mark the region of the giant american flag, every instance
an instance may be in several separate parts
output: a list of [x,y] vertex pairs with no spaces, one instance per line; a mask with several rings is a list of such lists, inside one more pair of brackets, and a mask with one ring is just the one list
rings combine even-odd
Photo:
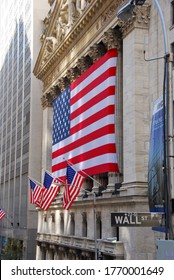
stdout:
[[67,160],[77,165],[79,169],[90,175],[98,174],[104,172],[118,172],[117,156],[116,151],[115,118],[115,102],[116,80],[117,49],[111,49],[101,58],[86,71],[54,100],[53,125],[53,135],[52,158],[52,172],[55,177],[64,178],[66,177]]

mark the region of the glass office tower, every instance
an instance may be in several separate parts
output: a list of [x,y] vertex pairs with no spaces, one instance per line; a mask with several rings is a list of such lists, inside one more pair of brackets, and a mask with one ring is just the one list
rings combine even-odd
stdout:
[[[40,181],[41,167],[41,149],[42,113],[40,101],[41,93],[41,87],[39,81],[35,79],[32,73],[33,65],[40,46],[39,36],[43,31],[43,18],[48,13],[49,5],[47,0],[39,0],[35,1],[29,0],[1,0],[0,5],[0,39],[1,43],[0,58],[0,207],[6,212],[6,217],[0,221],[0,251],[2,251],[2,258],[8,257],[10,258],[35,259],[37,215],[35,208],[29,201],[29,193],[28,176]],[[16,255],[11,249],[16,248]],[[4,257],[4,248],[6,248],[6,252]]]

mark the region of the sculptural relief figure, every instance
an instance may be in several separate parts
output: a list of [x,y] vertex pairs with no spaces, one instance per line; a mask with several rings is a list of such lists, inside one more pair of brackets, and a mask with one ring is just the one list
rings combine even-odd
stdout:
[[87,2],[89,1],[85,0],[76,0],[76,8],[77,10],[80,14],[81,15],[85,9],[87,5]]
[[68,1],[66,0],[64,0],[62,4],[62,6],[60,12],[59,17],[56,23],[55,32],[55,37],[57,38],[58,42],[60,42],[66,34],[68,29],[68,19],[69,15],[68,17],[69,12]]
[[67,32],[67,23],[68,22],[64,21],[64,18],[60,16],[59,17],[56,24],[56,29],[55,31],[56,35],[55,35],[57,39],[58,43],[60,43],[66,34]]
[[60,8],[59,16],[56,22],[55,30],[53,35],[55,36],[58,42],[59,43],[60,43],[72,27],[74,23],[77,19],[80,13],[80,15],[81,15],[90,2],[89,0],[63,0],[62,3],[61,10]]
[[50,5],[51,7],[55,1],[56,0],[48,0],[48,2]]
[[45,53],[45,57],[46,57],[52,53],[57,45],[57,39],[54,37],[46,37],[46,44]]
[[67,23],[67,27],[70,28],[73,24],[76,17],[76,0],[64,0],[62,4],[61,10],[60,12],[60,16],[63,17],[63,23],[65,20],[66,18]]

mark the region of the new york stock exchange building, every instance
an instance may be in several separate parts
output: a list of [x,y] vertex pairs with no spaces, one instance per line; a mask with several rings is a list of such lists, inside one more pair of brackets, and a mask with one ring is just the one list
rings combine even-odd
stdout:
[[[38,216],[37,241],[36,259],[59,260],[86,260],[101,259],[106,260],[139,259],[156,259],[156,239],[165,239],[165,233],[161,230],[155,230],[153,226],[162,227],[160,220],[149,221],[148,169],[151,128],[151,122],[155,103],[161,96],[163,91],[164,59],[155,59],[165,54],[161,24],[157,10],[153,1],[144,1],[143,5],[137,5],[134,0],[132,15],[126,20],[117,16],[118,11],[130,1],[124,0],[57,0],[49,1],[50,7],[47,17],[43,19],[43,32],[40,38],[41,46],[33,72],[37,79],[41,80],[43,86],[41,102],[43,113],[42,168],[49,171],[56,178],[65,178],[67,165],[70,164],[73,169],[85,177],[71,204],[66,208],[66,192],[67,184],[60,184],[60,191],[46,212],[37,206]],[[171,51],[174,42],[173,17],[173,2],[160,0],[160,4],[166,21],[168,38]],[[154,182],[156,194],[155,199],[160,188],[159,183]],[[172,77],[173,61],[169,59],[170,72]],[[155,172],[156,181],[161,179]],[[150,224],[145,224],[144,219]]]

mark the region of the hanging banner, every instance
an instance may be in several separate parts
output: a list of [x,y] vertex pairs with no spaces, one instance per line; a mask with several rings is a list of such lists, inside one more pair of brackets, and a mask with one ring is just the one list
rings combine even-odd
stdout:
[[149,153],[148,174],[148,186],[149,202],[149,206],[150,212],[164,212],[164,207],[163,203],[164,195],[164,178],[163,172],[164,150],[164,126],[163,111],[164,113],[163,104],[163,98],[162,96],[156,100],[153,111],[151,128],[150,141]]

